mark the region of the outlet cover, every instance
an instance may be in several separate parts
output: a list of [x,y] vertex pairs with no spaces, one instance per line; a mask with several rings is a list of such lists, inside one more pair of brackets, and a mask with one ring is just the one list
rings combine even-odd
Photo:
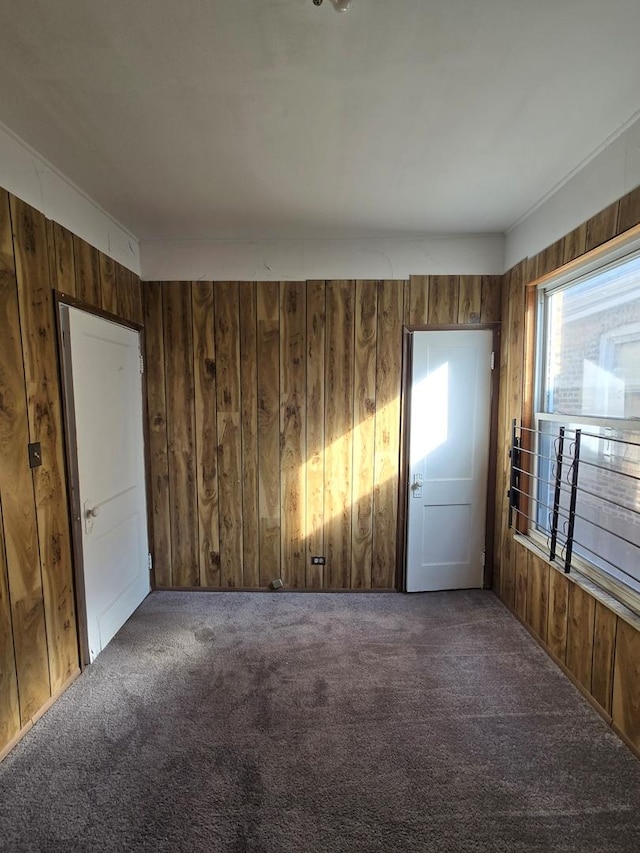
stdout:
[[314,565],[322,565],[322,566],[326,565],[326,558],[323,556],[312,556],[311,559],[311,564]]

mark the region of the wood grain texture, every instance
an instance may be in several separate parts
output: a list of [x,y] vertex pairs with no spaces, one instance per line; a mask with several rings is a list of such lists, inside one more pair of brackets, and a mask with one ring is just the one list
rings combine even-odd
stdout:
[[501,315],[502,291],[502,276],[482,276],[482,282],[481,305],[481,323],[488,323],[500,322],[502,314]]
[[172,576],[171,508],[170,504],[167,417],[167,401],[165,385],[165,363],[163,309],[163,287],[159,282],[145,286],[145,361],[147,396],[148,449],[151,483],[151,489],[152,545],[155,585],[160,588],[172,586]]
[[482,298],[482,291],[483,277],[479,275],[461,275],[459,279],[459,293],[457,322],[460,324],[472,324],[481,322]]
[[47,242],[51,285],[59,292],[72,296],[76,296],[75,268],[73,235],[68,230],[51,220],[47,220]]
[[377,334],[377,301],[378,283],[374,281],[356,281],[355,310],[354,402],[353,425],[353,465],[351,589],[371,588],[373,531],[373,497],[375,450],[376,378]]
[[520,543],[513,542],[513,559],[515,586],[514,595],[514,607],[515,611],[522,621],[527,621],[527,610],[528,564],[528,550],[523,547]]
[[[0,500],[2,504],[5,549],[20,707],[20,723],[24,726],[51,694],[50,688],[43,594],[34,492],[26,457],[29,432],[27,415],[25,377],[21,344],[17,287],[10,238],[10,226],[5,194],[0,199],[5,202],[0,211],[0,326],[3,330],[0,340]],[[24,241],[24,228],[21,222],[17,228]]]
[[404,322],[408,325],[426,325],[428,321],[429,311],[429,276],[425,275],[418,276],[410,276],[408,291],[408,305],[406,306]]
[[118,305],[115,262],[107,256],[101,253],[99,257],[101,300],[102,309],[114,314],[118,314]]
[[241,454],[242,441],[240,413],[218,411],[217,420],[218,442],[218,476],[220,508],[220,586],[234,588],[243,586],[242,563],[243,555],[241,482],[242,466]]
[[310,560],[313,555],[324,556],[324,476],[325,442],[324,420],[325,406],[325,285],[325,281],[308,281],[307,286],[306,371],[307,436],[306,487],[306,513],[307,553],[306,586],[312,589],[322,588],[324,584],[324,571],[321,565],[312,566]]
[[218,448],[219,526],[220,532],[220,569],[221,587],[239,587],[243,585],[242,573],[243,555],[242,516],[242,455],[240,355],[239,294],[238,282],[218,282],[214,286],[217,416]]
[[531,552],[528,552],[527,581],[527,599],[526,622],[538,637],[545,643],[547,642],[549,602],[549,576],[551,570],[548,563]]
[[530,280],[534,280],[537,277],[545,275],[561,266],[563,262],[564,252],[564,238],[553,243],[537,255],[537,276],[534,275]]
[[[0,750],[16,736],[21,726],[16,666],[8,580],[7,557],[2,506],[3,479],[0,479]],[[4,445],[8,427],[11,435],[11,424],[6,423],[5,387],[13,381],[6,374],[5,350],[7,343],[3,341],[11,316],[17,317],[15,297],[16,289],[8,194],[0,189],[0,326],[3,330],[0,343],[0,470],[4,470],[4,460],[6,452],[11,450]]]
[[618,233],[619,202],[618,200],[588,220],[586,224],[586,251],[593,249],[611,239]]
[[306,582],[306,550],[305,546],[306,524],[306,480],[304,468],[306,459],[305,362],[306,338],[306,283],[290,281],[280,283],[280,454],[281,502],[281,555],[282,577],[288,587],[303,588]]
[[0,750],[16,736],[21,728],[16,665],[11,614],[11,605],[9,596],[8,579],[2,510],[2,506],[0,501]]
[[612,713],[613,723],[618,727],[637,749],[640,749],[640,632],[622,619],[618,619],[616,638],[613,694]]
[[565,236],[564,240],[562,262],[564,264],[571,262],[586,252],[586,247],[587,225],[584,223]]
[[142,288],[142,284],[139,276],[132,272],[130,272],[130,279],[132,294],[132,314],[129,319],[135,323],[142,325],[144,321],[144,314]]
[[279,430],[280,380],[279,311],[279,282],[257,282],[257,316],[258,320],[257,343],[259,479],[260,565],[260,585],[264,586],[280,575],[281,568],[280,535],[280,463]]
[[395,587],[399,467],[400,419],[400,396],[402,377],[402,341],[403,291],[400,283],[396,281],[383,281],[378,284],[377,344],[376,361],[376,407],[373,529],[372,587],[390,589]]
[[592,684],[592,673],[595,607],[595,600],[591,595],[573,582],[569,589],[566,666],[585,689],[590,692]]
[[[115,262],[116,289],[117,299],[117,312],[119,316],[130,321],[134,321],[135,310],[134,307],[134,299],[132,283],[132,273],[121,264]],[[175,284],[187,287],[186,283],[182,282]]]
[[217,403],[216,386],[216,365],[213,284],[209,282],[194,282],[191,287],[193,326],[194,390],[194,402],[198,520],[199,582],[203,587],[216,587],[221,585],[220,572],[220,550],[218,506],[217,434],[216,407]]
[[197,586],[199,582],[199,551],[197,515],[197,485],[196,478],[193,353],[191,290],[188,284],[179,282],[166,282],[163,286],[165,381],[168,405],[166,418],[167,422],[172,563],[172,585],[177,586]]
[[258,421],[257,364],[257,303],[256,286],[254,282],[239,283],[240,319],[241,418],[242,432],[242,479],[243,501],[243,583],[245,587],[260,587],[260,557],[259,550],[260,528],[259,524]]
[[618,616],[601,602],[595,601],[595,610],[591,693],[594,698],[607,713],[611,715],[612,703],[613,678],[615,643]]
[[49,276],[46,223],[42,215],[24,203],[12,198],[11,208],[25,377],[27,392],[27,408],[30,442],[40,442],[43,465],[33,470],[33,490],[35,499],[41,575],[43,588],[51,692],[57,692],[78,668],[78,653],[65,462],[63,448],[63,434],[54,315],[53,293]]
[[353,396],[355,297],[352,281],[328,281],[326,287],[326,336],[325,387],[331,391],[326,395],[325,435],[325,549],[327,560],[325,575],[327,588],[349,588],[351,573],[351,529],[353,426]]
[[549,599],[547,645],[553,654],[564,663],[566,659],[568,623],[569,582],[566,576],[555,569],[551,569],[549,576]]
[[459,299],[459,276],[431,275],[429,279],[429,301],[427,315],[427,322],[431,325],[449,325],[457,323]]
[[99,258],[98,250],[80,238],[74,235],[73,240],[76,283],[76,295],[78,299],[92,306],[100,308],[102,304]]
[[501,287],[501,314],[502,338],[500,351],[498,415],[498,430],[496,460],[496,472],[494,548],[494,564],[493,569],[494,587],[503,599],[504,578],[501,570],[503,547],[503,543],[506,536],[506,530],[508,499],[507,494],[509,480],[507,474],[509,460],[508,453],[510,438],[510,429],[507,423],[508,371],[509,348],[505,332],[509,318],[510,272],[503,276]]
[[640,223],[640,186],[623,197],[620,201],[619,210],[618,225],[617,230],[619,234],[631,228]]

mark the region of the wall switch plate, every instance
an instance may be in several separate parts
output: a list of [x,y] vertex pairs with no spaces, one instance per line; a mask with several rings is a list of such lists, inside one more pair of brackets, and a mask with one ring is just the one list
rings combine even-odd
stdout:
[[277,590],[282,588],[284,586],[283,581],[279,578],[272,580],[270,587],[274,590]]
[[311,564],[314,565],[322,565],[322,566],[326,565],[326,558],[323,556],[312,556],[311,559]]
[[31,469],[38,467],[42,465],[41,446],[40,442],[28,443],[28,447],[29,465]]

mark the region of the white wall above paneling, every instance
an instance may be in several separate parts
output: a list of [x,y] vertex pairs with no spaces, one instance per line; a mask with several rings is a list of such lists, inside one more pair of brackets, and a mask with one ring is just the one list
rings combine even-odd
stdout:
[[640,185],[640,121],[636,121],[612,139],[591,159],[534,209],[507,231],[505,241],[505,269],[509,269],[524,258],[534,255],[568,233],[604,208]]
[[151,280],[297,280],[332,279],[405,279],[414,274],[501,274],[503,265],[504,240],[502,235],[425,236],[413,239],[311,240],[207,241],[140,242],[142,279]]
[[0,125],[0,186],[41,212],[48,218],[57,222],[101,251],[134,272],[140,275],[140,260],[138,240],[50,164],[6,128]]

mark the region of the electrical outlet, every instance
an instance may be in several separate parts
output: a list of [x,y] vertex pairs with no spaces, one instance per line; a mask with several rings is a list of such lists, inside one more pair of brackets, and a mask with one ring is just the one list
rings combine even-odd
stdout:
[[326,558],[323,556],[312,556],[311,559],[311,564],[314,565],[322,565],[322,566],[326,565]]

